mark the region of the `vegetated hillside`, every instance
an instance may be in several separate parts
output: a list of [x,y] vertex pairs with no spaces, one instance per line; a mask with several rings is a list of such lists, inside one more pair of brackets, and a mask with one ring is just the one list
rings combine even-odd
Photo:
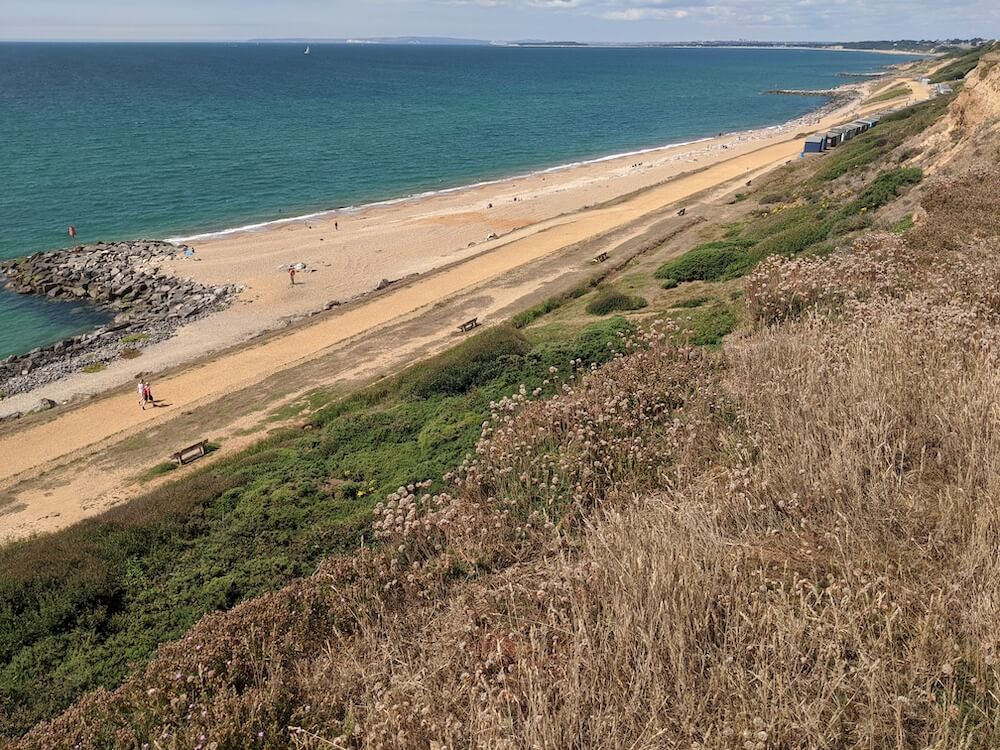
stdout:
[[[614,318],[582,339],[565,329],[606,291],[576,291],[518,316],[524,338],[505,330],[505,359],[476,344],[403,376],[403,401],[385,391],[331,406],[314,417],[313,442],[279,472],[260,466],[257,481],[288,488],[309,465],[309,487],[336,480],[327,424],[364,445],[393,435],[391,427],[372,434],[370,403],[382,411],[434,409],[444,437],[453,406],[469,409],[488,393],[475,449],[444,478],[433,474],[436,437],[420,461],[393,467],[410,478],[375,510],[371,530],[377,543],[349,555],[327,557],[317,574],[202,620],[113,691],[98,690],[12,744],[16,747],[343,747],[988,748],[1000,745],[1000,557],[1000,435],[994,423],[1000,389],[1000,219],[1000,172],[996,160],[924,181],[916,162],[935,159],[925,139],[945,102],[903,111],[819,161],[800,161],[760,181],[733,206],[731,222],[707,229],[683,256],[615,283],[614,292],[646,300],[633,325]],[[713,345],[736,324],[730,300],[741,295],[746,325],[720,350],[693,345],[700,336]],[[952,163],[972,161],[988,122],[954,147],[964,153]],[[226,516],[216,500],[203,512]]]
[[931,83],[940,83],[958,80],[963,78],[971,71],[976,68],[983,56],[989,53],[997,51],[997,43],[985,43],[968,50],[957,51],[948,56],[956,59],[945,65],[931,76]]
[[935,166],[986,158],[997,153],[1000,134],[1000,52],[993,52],[983,56],[981,62],[967,77],[963,87],[945,118],[929,131],[927,142],[931,164]]

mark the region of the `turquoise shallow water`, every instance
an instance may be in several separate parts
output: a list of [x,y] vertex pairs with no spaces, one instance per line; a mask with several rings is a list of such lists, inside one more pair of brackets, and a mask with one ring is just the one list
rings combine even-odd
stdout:
[[[838,72],[868,72],[900,59],[866,53],[730,49],[530,49],[478,47],[315,45],[307,58],[298,45],[0,44],[0,258],[64,246],[68,224],[77,225],[80,241],[185,235],[444,188],[605,155],[786,121],[822,104],[816,98],[764,96],[766,88],[828,88],[846,81]],[[28,314],[24,303],[0,292],[0,353],[23,350],[65,335],[63,309],[47,305]]]

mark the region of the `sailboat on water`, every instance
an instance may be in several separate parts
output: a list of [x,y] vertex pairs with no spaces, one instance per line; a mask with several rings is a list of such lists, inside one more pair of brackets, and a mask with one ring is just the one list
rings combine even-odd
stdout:
[[311,47],[307,46],[304,52],[305,55],[309,55],[310,53],[310,48]]

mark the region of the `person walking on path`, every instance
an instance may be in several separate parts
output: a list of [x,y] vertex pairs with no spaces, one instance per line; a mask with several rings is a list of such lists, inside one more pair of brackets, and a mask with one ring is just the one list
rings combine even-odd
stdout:
[[147,381],[143,383],[143,411],[147,404],[153,407],[157,406],[156,405],[151,389],[151,385]]
[[141,409],[145,410],[146,401],[145,396],[145,384],[144,379],[140,378],[137,384],[137,390]]
[[290,280],[290,285],[295,286],[295,278],[296,270],[294,266],[290,266],[288,271]]

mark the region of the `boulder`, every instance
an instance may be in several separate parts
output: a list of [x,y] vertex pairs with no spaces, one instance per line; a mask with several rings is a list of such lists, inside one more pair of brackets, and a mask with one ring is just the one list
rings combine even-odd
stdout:
[[41,398],[32,410],[34,412],[40,412],[49,410],[57,406],[57,402],[48,398]]

